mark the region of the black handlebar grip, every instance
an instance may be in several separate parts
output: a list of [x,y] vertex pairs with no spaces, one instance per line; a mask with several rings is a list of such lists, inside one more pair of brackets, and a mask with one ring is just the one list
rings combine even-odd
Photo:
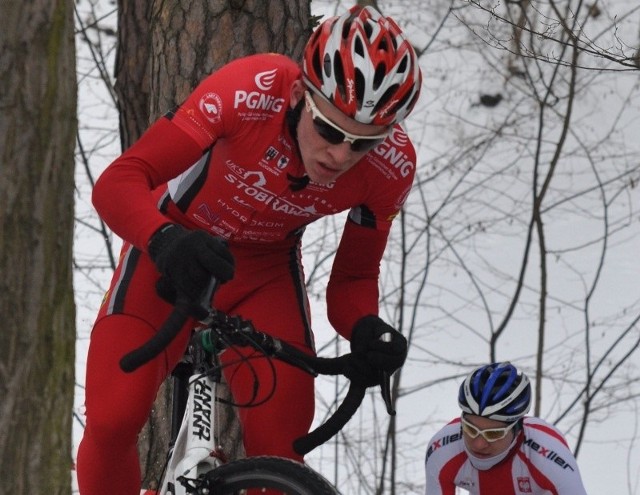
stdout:
[[279,351],[276,351],[274,355],[279,359],[283,361],[298,367],[316,376],[319,374],[326,375],[339,375],[344,373],[348,366],[350,361],[350,354],[329,358],[312,355],[305,352],[284,341],[275,339],[278,343]]
[[150,361],[158,355],[167,347],[180,331],[189,318],[188,311],[181,306],[183,305],[177,305],[173,311],[155,335],[144,344],[123,356],[120,361],[120,367],[124,372],[131,373],[144,364]]
[[366,388],[355,386],[352,383],[345,398],[333,415],[324,423],[311,432],[304,436],[297,439],[293,442],[293,447],[296,452],[301,455],[305,455],[318,446],[326,442],[341,430],[356,412],[365,396]]

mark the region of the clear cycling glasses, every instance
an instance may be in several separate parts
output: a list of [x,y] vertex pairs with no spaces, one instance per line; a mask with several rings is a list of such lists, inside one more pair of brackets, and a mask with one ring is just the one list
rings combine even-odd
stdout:
[[501,428],[496,428],[484,429],[482,430],[465,420],[464,416],[461,416],[462,428],[463,432],[472,439],[476,439],[480,434],[487,442],[492,443],[505,438],[509,432],[517,423],[517,421],[512,423],[505,427]]
[[344,130],[324,116],[315,104],[309,91],[305,91],[305,96],[306,110],[311,112],[314,127],[316,131],[324,140],[333,145],[341,144],[346,141],[350,143],[350,147],[352,151],[357,152],[367,151],[378,145],[388,136],[388,132],[381,134],[368,136],[354,135]]

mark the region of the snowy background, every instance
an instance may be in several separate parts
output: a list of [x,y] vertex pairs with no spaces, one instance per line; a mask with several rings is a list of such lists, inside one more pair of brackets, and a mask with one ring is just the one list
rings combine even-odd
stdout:
[[[549,116],[539,141],[540,116],[531,100],[532,87],[542,94],[551,86],[558,103],[547,110],[556,117],[565,109],[567,70],[551,80],[551,65],[530,64],[542,76],[530,87],[501,73],[509,56],[496,21],[473,2],[418,2],[398,0],[378,3],[384,12],[396,18],[420,50],[425,81],[420,105],[405,124],[419,151],[416,183],[402,223],[396,221],[381,278],[382,317],[398,322],[398,287],[403,284],[410,296],[404,303],[413,310],[405,320],[412,319],[410,355],[403,372],[402,396],[398,403],[400,462],[396,487],[397,493],[423,493],[423,457],[429,437],[459,412],[456,402],[458,382],[473,366],[490,360],[489,339],[504,319],[518,281],[529,226],[533,175],[536,170],[542,185],[562,130],[561,122]],[[589,371],[604,388],[596,397],[577,459],[589,494],[640,494],[639,418],[640,376],[639,342],[640,286],[640,198],[636,184],[640,179],[640,106],[639,71],[602,56],[594,48],[632,55],[639,45],[640,7],[632,0],[601,2],[604,12],[584,25],[584,37],[594,44],[582,55],[571,129],[545,200],[544,217],[549,293],[547,314],[540,415],[564,431],[572,447],[579,444],[583,379]],[[95,66],[98,58],[112,78],[115,47],[105,28],[115,28],[116,16],[111,1],[78,2],[78,23],[94,18],[102,30],[90,30],[91,50],[78,34],[80,134],[82,146],[78,151],[76,212],[75,279],[78,336],[74,446],[82,436],[84,367],[91,324],[111,274],[108,252],[90,201],[91,186],[83,156],[94,179],[120,151],[113,97]],[[498,360],[510,359],[535,377],[540,288],[540,254],[534,241],[517,306],[494,352]],[[330,240],[338,237],[343,216],[315,224],[306,234],[305,255],[319,349],[331,354],[334,335],[324,316],[322,289],[329,266],[315,262],[332,249]],[[370,430],[386,423],[380,398],[374,396],[352,422],[349,432],[366,440],[349,451],[375,470],[379,431]],[[332,480],[335,475],[345,495],[371,493],[370,487],[349,480],[348,458],[335,469],[336,447],[330,444],[309,455],[309,463]],[[312,1],[314,15],[344,11],[344,3]],[[499,94],[503,99],[495,108],[479,104],[480,96]],[[320,382],[320,403],[334,391],[332,382]],[[548,58],[560,57],[561,44],[548,43]],[[547,21],[549,39],[560,36],[557,26]],[[120,240],[109,236],[117,255]],[[407,254],[404,266],[397,255],[403,249]]]

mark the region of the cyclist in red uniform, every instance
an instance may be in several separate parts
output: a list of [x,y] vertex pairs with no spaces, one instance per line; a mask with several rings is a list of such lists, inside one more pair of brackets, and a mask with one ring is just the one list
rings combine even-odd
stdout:
[[473,495],[586,495],[576,461],[563,436],[555,427],[538,418],[526,417],[531,401],[531,387],[526,375],[508,363],[495,363],[477,368],[461,384],[458,400],[463,415],[453,420],[431,438],[426,455],[426,495],[455,495],[458,486]]
[[[222,283],[214,298],[215,308],[250,319],[258,327],[310,352],[315,352],[301,257],[301,237],[306,225],[324,216],[349,210],[326,293],[329,321],[368,361],[371,372],[381,369],[392,372],[403,364],[407,349],[406,338],[377,316],[379,267],[392,221],[410,192],[416,164],[415,148],[399,124],[412,110],[420,92],[421,76],[416,54],[396,24],[373,9],[355,7],[343,16],[326,19],[310,37],[301,65],[279,54],[260,54],[233,61],[205,79],[179,107],[154,123],[144,135],[105,170],[94,188],[93,202],[100,215],[124,242],[119,264],[93,328],[87,363],[86,396],[86,427],[78,455],[77,468],[81,495],[137,494],[141,485],[136,443],[159,387],[183,354],[192,321],[163,354],[129,375],[119,370],[119,358],[151,337],[171,311],[177,293],[197,301],[212,276]],[[274,363],[277,374],[276,394],[259,407],[240,410],[246,455],[276,455],[302,460],[292,449],[292,440],[308,432],[314,414],[314,379],[305,373],[284,363]],[[226,367],[225,374],[235,400],[241,403],[252,396],[253,377],[246,366]],[[265,359],[252,361],[252,370],[257,370],[264,395],[275,381]],[[392,334],[390,343],[378,338],[383,332]]]

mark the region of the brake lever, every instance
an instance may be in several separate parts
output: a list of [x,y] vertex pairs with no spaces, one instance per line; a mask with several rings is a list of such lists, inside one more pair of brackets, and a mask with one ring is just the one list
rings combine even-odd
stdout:
[[380,372],[380,380],[381,394],[386,407],[387,413],[392,416],[396,416],[396,411],[393,407],[392,397],[391,390],[391,374],[386,371],[382,370]]
[[206,316],[202,318],[198,318],[198,321],[204,325],[208,325],[212,323],[214,318],[213,311],[211,306],[211,302],[213,295],[217,289],[219,284],[217,279],[212,276],[207,287],[204,291],[202,295],[198,304],[198,309],[202,311]]

